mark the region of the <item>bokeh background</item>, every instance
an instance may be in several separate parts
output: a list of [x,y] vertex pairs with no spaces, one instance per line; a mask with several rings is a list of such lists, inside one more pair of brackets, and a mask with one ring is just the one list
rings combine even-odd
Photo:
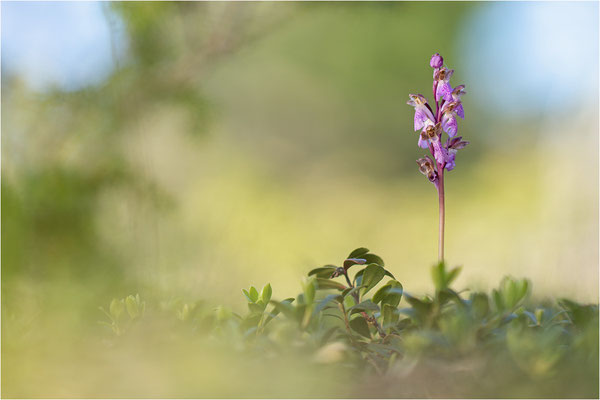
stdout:
[[[133,292],[154,301],[171,298],[202,299],[241,310],[246,306],[240,288],[271,282],[277,299],[300,291],[299,279],[310,269],[327,263],[340,263],[350,250],[363,245],[380,255],[408,291],[430,292],[429,267],[437,258],[437,199],[434,187],[418,172],[415,160],[423,155],[412,127],[412,109],[405,104],[410,92],[430,96],[432,70],[427,64],[432,53],[440,52],[454,72],[453,84],[466,83],[466,120],[459,122],[459,133],[472,143],[458,154],[457,168],[447,175],[447,261],[464,267],[457,286],[481,289],[493,288],[505,274],[532,279],[534,298],[569,297],[585,302],[598,302],[598,4],[593,2],[447,2],[326,3],[134,2],[130,3],[2,2],[2,388],[8,397],[199,396],[192,381],[181,384],[178,370],[166,370],[162,356],[150,359],[141,343],[136,353],[109,359],[99,342],[90,350],[101,316],[98,307]],[[221,387],[203,391],[207,395],[237,396]],[[310,396],[311,392],[279,392],[272,386],[272,395]],[[130,380],[118,378],[138,370]]]

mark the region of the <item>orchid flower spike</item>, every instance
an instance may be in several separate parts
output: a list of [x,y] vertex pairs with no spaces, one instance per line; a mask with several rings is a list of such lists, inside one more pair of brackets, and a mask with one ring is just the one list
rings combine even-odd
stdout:
[[420,131],[417,144],[420,148],[429,149],[436,163],[436,168],[451,170],[455,167],[455,161],[457,150],[469,143],[464,141],[462,147],[449,147],[448,142],[444,143],[442,139],[443,131],[451,138],[455,137],[458,132],[458,117],[464,119],[465,115],[461,97],[466,94],[465,85],[458,85],[453,89],[449,81],[455,71],[444,66],[444,58],[438,53],[434,53],[430,60],[430,66],[434,69],[433,78],[433,94],[435,101],[435,111],[422,94],[409,94],[408,105],[414,107],[414,131]]
[[[438,53],[434,53],[430,59],[429,66],[434,69],[433,76],[432,92],[435,102],[435,113],[426,98],[420,94],[410,94],[407,104],[414,107],[414,131],[420,131],[417,144],[421,148],[429,150],[431,156],[427,155],[417,160],[420,172],[427,176],[428,180],[434,184],[438,193],[440,221],[439,226],[439,243],[438,254],[440,262],[444,260],[445,195],[444,182],[444,171],[452,171],[456,166],[456,157],[458,150],[462,149],[469,143],[457,136],[458,130],[457,116],[464,119],[465,115],[461,97],[466,93],[464,84],[451,88],[450,79],[455,71],[444,66],[444,58]],[[444,131],[448,136],[448,138],[444,143],[443,138]]]

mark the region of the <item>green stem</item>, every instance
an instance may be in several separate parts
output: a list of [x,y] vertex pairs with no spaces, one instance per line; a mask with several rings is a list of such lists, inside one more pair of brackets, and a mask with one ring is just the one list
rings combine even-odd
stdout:
[[438,170],[439,182],[438,186],[439,208],[439,232],[438,253],[438,257],[440,262],[444,262],[444,242],[445,220],[445,201],[444,178],[444,167],[438,164]]

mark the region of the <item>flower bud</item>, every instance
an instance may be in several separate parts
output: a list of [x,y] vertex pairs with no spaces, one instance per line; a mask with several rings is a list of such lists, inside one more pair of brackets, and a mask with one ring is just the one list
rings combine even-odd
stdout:
[[443,60],[442,56],[438,53],[435,53],[431,58],[430,62],[430,66],[433,68],[441,68],[443,64]]

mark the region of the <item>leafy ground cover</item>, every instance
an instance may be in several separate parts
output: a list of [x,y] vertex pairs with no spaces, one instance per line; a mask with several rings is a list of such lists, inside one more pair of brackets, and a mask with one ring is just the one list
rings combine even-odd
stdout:
[[[458,291],[451,286],[461,270],[439,263],[431,269],[434,290],[431,295],[419,295],[408,290],[387,270],[382,259],[365,248],[357,248],[338,265],[327,265],[312,270],[302,283],[302,292],[293,297],[276,298],[269,283],[260,289],[252,287],[242,290],[248,304],[248,312],[242,316],[225,307],[214,307],[205,302],[185,303],[180,300],[170,300],[147,306],[139,295],[112,300],[108,308],[101,308],[106,317],[102,324],[110,329],[110,345],[129,342],[148,334],[143,327],[159,315],[168,315],[167,321],[180,321],[190,335],[207,341],[213,349],[233,351],[235,363],[248,362],[246,374],[258,373],[276,380],[281,372],[271,368],[312,370],[314,379],[301,384],[314,385],[308,393],[289,386],[268,393],[264,388],[248,392],[248,396],[271,397],[323,396],[332,397],[598,397],[598,306],[582,304],[563,298],[534,302],[531,297],[532,284],[527,280],[507,277],[490,294],[467,290]],[[240,396],[223,388],[219,393],[192,393],[192,397],[215,396]]]

